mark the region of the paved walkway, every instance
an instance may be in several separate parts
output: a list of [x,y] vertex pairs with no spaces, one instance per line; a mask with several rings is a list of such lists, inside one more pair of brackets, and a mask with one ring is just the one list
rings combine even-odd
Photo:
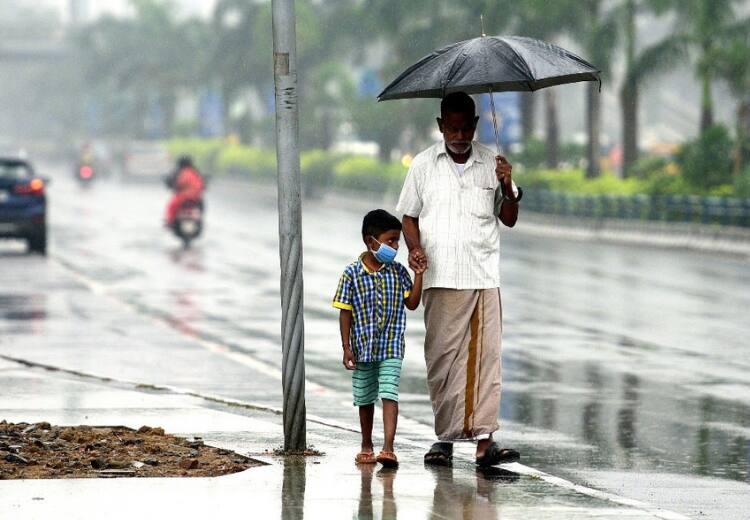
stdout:
[[358,468],[351,462],[357,446],[357,434],[320,417],[308,422],[308,442],[326,454],[305,459],[273,457],[268,453],[283,443],[280,415],[270,408],[244,406],[239,403],[222,403],[168,389],[155,389],[112,380],[108,381],[20,364],[6,359],[0,360],[0,417],[13,422],[47,421],[61,425],[123,425],[136,428],[144,424],[164,427],[167,432],[188,437],[201,436],[207,444],[234,450],[268,464],[233,475],[211,478],[27,480],[0,482],[0,517],[17,519],[46,518],[208,518],[220,510],[225,515],[251,515],[255,518],[431,518],[538,518],[683,518],[636,503],[630,507],[587,488],[571,489],[570,484],[546,475],[532,475],[533,470],[518,464],[506,465],[506,472],[480,473],[471,464],[469,446],[462,449],[454,468],[436,470],[424,467],[421,458],[427,439],[402,438],[397,446],[402,466],[395,472],[376,467]]

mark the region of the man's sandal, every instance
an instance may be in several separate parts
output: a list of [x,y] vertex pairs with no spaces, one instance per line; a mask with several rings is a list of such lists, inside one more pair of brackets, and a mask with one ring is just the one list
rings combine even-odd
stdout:
[[453,456],[453,443],[447,442],[436,442],[431,447],[429,451],[424,455],[424,464],[443,466],[449,466],[452,464]]
[[476,458],[476,464],[482,467],[494,466],[495,464],[518,462],[520,459],[520,455],[518,451],[506,448],[501,448],[496,442],[492,442],[486,449],[484,455]]
[[381,451],[378,455],[376,461],[382,464],[386,468],[398,468],[398,461],[395,453],[388,451]]
[[376,460],[375,456],[373,452],[361,452],[356,455],[355,460],[355,464],[376,464]]

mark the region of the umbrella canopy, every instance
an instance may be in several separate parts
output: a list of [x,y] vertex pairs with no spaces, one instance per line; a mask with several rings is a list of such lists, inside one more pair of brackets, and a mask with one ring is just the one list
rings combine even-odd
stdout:
[[507,91],[533,91],[550,86],[583,81],[600,81],[599,70],[578,56],[558,46],[532,38],[513,36],[483,36],[452,44],[435,51],[410,67],[385,88],[378,97],[378,101],[409,98],[441,98],[452,92],[461,91],[471,94]]

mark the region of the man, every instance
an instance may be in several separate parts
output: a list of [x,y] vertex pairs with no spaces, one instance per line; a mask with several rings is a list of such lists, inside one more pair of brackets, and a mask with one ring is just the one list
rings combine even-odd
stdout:
[[477,442],[476,461],[481,466],[520,460],[518,451],[500,448],[491,435],[497,430],[501,388],[501,305],[499,287],[499,221],[510,228],[516,224],[521,193],[511,178],[512,166],[503,156],[495,156],[489,148],[473,142],[477,121],[474,102],[467,94],[460,92],[447,95],[441,102],[441,114],[437,121],[443,140],[417,155],[412,162],[397,205],[397,212],[403,215],[403,231],[412,268],[427,268],[424,277],[424,295],[426,335],[424,348],[429,390],[435,418],[435,430],[439,440],[425,456],[425,463],[446,465],[452,463],[453,441],[472,440]]

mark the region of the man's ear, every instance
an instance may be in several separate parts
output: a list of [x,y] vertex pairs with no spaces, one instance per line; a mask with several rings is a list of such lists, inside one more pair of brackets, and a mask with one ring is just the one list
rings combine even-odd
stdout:
[[439,117],[435,118],[439,128],[439,130],[442,134],[443,132],[443,123],[441,118]]
[[479,120],[480,119],[478,115],[474,117],[474,127],[476,128],[477,125]]

